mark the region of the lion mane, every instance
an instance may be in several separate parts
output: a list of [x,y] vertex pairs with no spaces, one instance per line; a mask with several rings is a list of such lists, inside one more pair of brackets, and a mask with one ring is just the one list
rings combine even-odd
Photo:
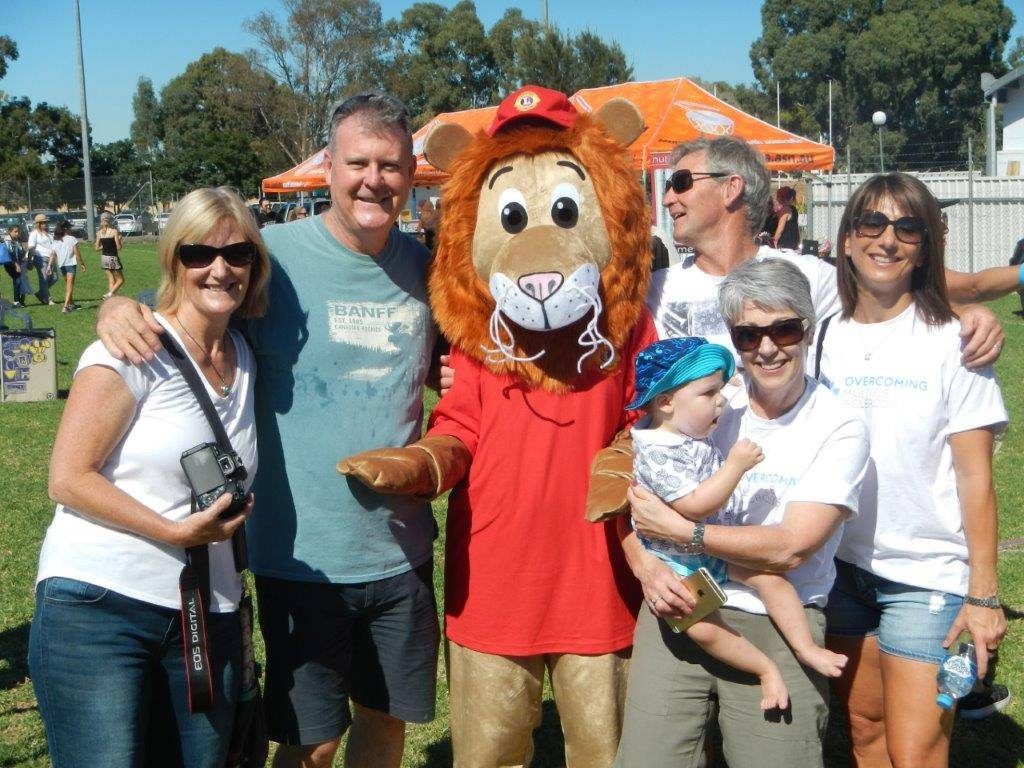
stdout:
[[[591,376],[611,374],[621,362],[621,352],[642,312],[650,275],[649,216],[643,193],[626,149],[602,130],[598,121],[582,113],[571,128],[557,130],[527,123],[489,136],[481,130],[450,165],[451,180],[443,187],[443,211],[436,252],[429,275],[431,306],[440,330],[455,347],[499,373],[506,374],[527,384],[560,394],[583,385]],[[581,375],[575,366],[580,353],[578,338],[589,317],[560,330],[543,333],[516,328],[516,349],[524,356],[538,349],[546,349],[545,355],[534,361],[487,361],[484,347],[492,345],[488,323],[496,303],[473,266],[472,253],[480,192],[497,161],[551,151],[564,151],[574,156],[591,176],[611,248],[611,258],[601,272],[599,290],[604,309],[598,326],[615,350],[614,361],[602,368],[597,354],[587,359]]]

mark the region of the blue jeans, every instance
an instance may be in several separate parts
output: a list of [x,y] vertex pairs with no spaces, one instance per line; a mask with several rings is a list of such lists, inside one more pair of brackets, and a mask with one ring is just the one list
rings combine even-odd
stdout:
[[54,768],[173,766],[212,768],[222,765],[226,757],[240,681],[241,633],[238,613],[209,614],[207,627],[211,666],[215,671],[213,711],[192,715],[188,710],[180,612],[132,599],[101,587],[68,578],[54,577],[37,584],[36,609],[30,633],[29,667],[38,703],[45,725],[50,756]]
[[48,263],[47,259],[38,255],[34,255],[30,258],[30,262],[34,265],[38,280],[38,290],[35,295],[44,305],[50,301],[50,294],[48,281],[44,271]]

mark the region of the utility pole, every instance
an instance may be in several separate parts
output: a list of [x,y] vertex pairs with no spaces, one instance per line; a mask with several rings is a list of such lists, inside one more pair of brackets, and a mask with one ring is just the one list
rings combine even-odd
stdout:
[[548,5],[547,0],[542,0],[542,23],[545,29],[549,28]]
[[781,127],[781,93],[780,84],[777,80],[776,84],[777,110],[777,127]]
[[80,100],[80,109],[81,137],[83,161],[86,218],[86,230],[89,241],[93,241],[95,237],[95,208],[93,202],[87,107],[83,52],[80,17],[79,0],[73,0],[75,22]]

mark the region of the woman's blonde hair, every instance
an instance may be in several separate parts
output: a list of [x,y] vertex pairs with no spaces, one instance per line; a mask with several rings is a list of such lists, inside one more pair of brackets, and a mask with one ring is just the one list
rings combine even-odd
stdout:
[[158,256],[162,273],[161,283],[157,295],[156,311],[174,311],[181,302],[184,268],[177,256],[178,247],[184,244],[199,243],[226,219],[230,220],[242,234],[245,240],[255,244],[257,255],[251,266],[250,277],[245,295],[235,314],[244,318],[261,316],[266,311],[270,264],[269,257],[252,214],[235,191],[226,187],[195,189],[176,204],[158,244]]

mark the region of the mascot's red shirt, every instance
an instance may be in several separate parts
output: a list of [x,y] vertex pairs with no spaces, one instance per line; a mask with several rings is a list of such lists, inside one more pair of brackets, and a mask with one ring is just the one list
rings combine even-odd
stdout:
[[590,377],[580,388],[562,395],[528,387],[508,376],[500,376],[456,350],[451,351],[456,384],[440,401],[431,418],[429,435],[454,435],[466,445],[473,457],[468,478],[451,492],[447,520],[445,611],[447,636],[453,642],[476,651],[510,656],[552,653],[602,654],[630,647],[642,592],[625,561],[613,521],[596,525],[583,519],[590,464],[595,454],[639,415],[623,409],[634,397],[635,354],[658,338],[651,320],[645,311],[632,333],[616,374]]

